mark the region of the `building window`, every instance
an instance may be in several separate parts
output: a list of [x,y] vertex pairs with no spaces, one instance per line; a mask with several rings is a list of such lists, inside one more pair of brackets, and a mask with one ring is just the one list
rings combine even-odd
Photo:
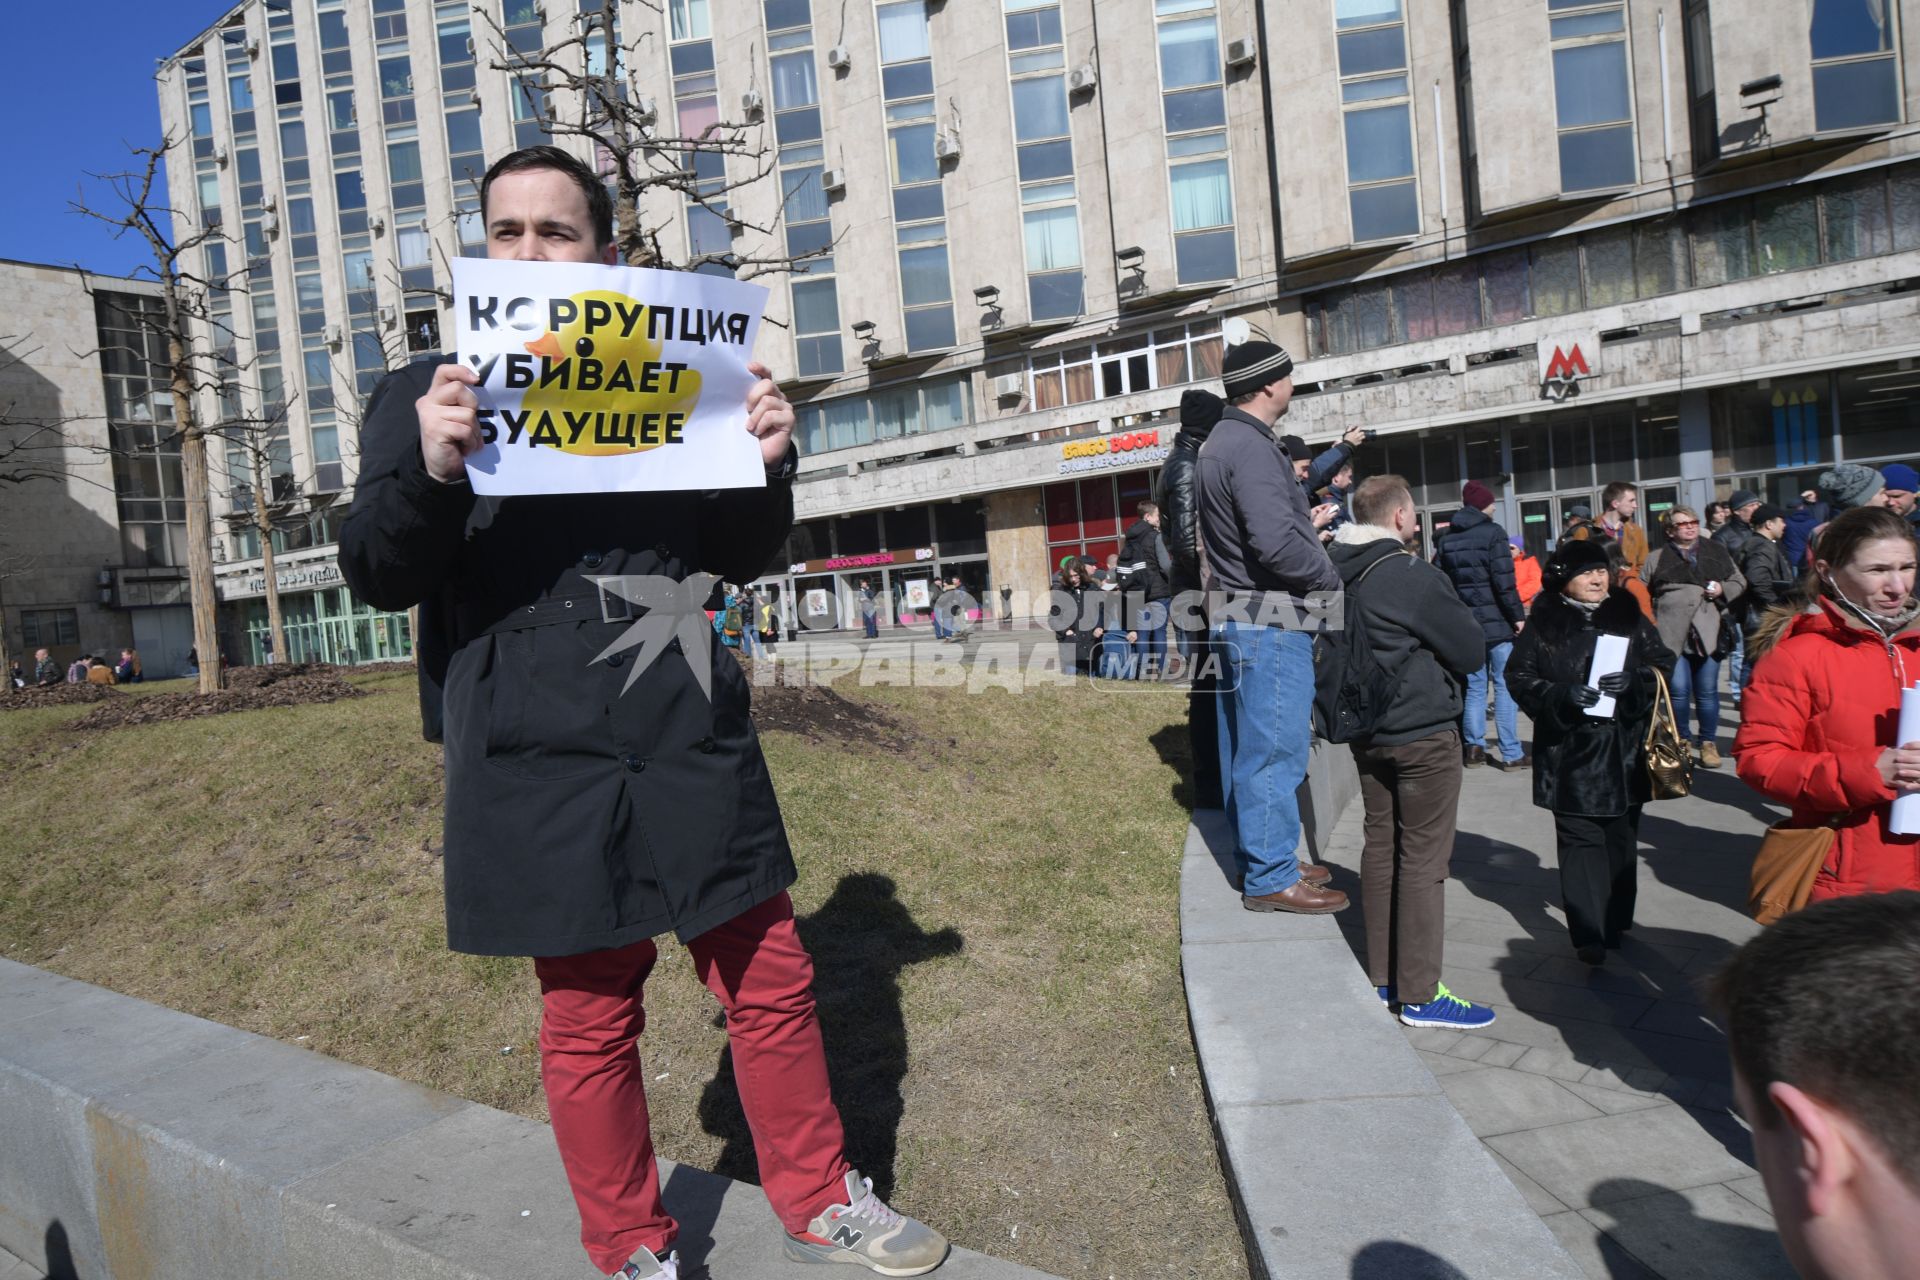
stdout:
[[727,178],[724,155],[712,145],[721,140],[719,98],[707,0],[672,0],[667,9],[671,41],[669,53],[675,106],[675,123],[668,128],[677,132],[684,167],[693,173],[694,191],[689,194],[686,211],[689,252],[693,269],[701,273],[732,278],[732,236],[727,217]]
[[1411,237],[1419,232],[1420,222],[1412,131],[1413,124],[1402,0],[1334,0],[1342,99],[1350,218],[1355,243]]
[[1064,319],[1080,314],[1083,304],[1083,272],[1065,77],[1065,56],[1060,9],[1056,0],[1004,0],[1017,168],[1020,183],[1029,316],[1034,320]]
[[42,647],[77,646],[79,642],[78,634],[77,613],[76,609],[23,609],[20,614],[22,630],[23,647],[32,650]]
[[1816,130],[1821,132],[1857,129],[1898,122],[1901,117],[1900,81],[1893,28],[1897,6],[1884,0],[1812,0],[1810,32]]
[[1687,0],[1683,18],[1690,132],[1695,167],[1704,166],[1719,157],[1719,132],[1715,99],[1715,76],[1709,0]]
[[930,42],[924,0],[878,4],[876,11],[900,284],[908,352],[935,350],[956,345],[951,289],[943,192],[940,175]]
[[881,440],[944,430],[967,423],[971,419],[970,384],[965,376],[882,388],[869,395],[857,395],[796,406],[796,434],[802,452],[809,455]]
[[782,198],[786,253],[794,261],[789,285],[793,312],[796,367],[801,377],[820,377],[843,371],[844,365],[832,248],[834,240],[828,197],[824,186],[825,154],[809,0],[767,0],[764,6]]
[[1562,191],[1570,193],[1632,186],[1637,170],[1625,4],[1618,0],[1595,4],[1592,0],[1548,0]]
[[1181,285],[1230,280],[1237,274],[1231,172],[1227,151],[1225,96],[1217,17],[1210,4],[1196,4],[1194,0],[1155,0],[1164,128],[1169,163],[1176,278]]

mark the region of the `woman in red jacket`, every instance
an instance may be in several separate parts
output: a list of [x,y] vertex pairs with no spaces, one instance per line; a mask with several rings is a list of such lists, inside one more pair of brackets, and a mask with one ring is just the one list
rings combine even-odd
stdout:
[[1835,825],[1838,838],[1811,891],[1812,899],[1920,888],[1920,836],[1898,836],[1889,831],[1891,802],[1899,794],[1920,791],[1920,742],[1893,742],[1901,692],[1920,676],[1920,605],[1914,598],[1917,548],[1903,520],[1885,508],[1857,508],[1829,523],[1814,546],[1814,571],[1799,607],[1774,609],[1748,648],[1756,663],[1734,747],[1738,776],[1770,799],[1792,806],[1794,826]]

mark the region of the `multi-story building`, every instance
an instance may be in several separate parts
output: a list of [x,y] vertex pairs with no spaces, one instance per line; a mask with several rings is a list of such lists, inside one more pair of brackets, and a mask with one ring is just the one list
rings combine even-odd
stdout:
[[30,673],[34,650],[45,647],[62,667],[85,652],[116,660],[120,647],[137,646],[145,669],[157,675],[181,672],[193,640],[185,583],[185,497],[163,346],[151,322],[161,305],[152,281],[91,276],[67,267],[0,260],[0,295],[10,299],[23,331],[0,336],[0,473],[29,478],[0,485],[0,621],[11,653]]
[[[790,623],[838,622],[861,575],[883,588],[889,622],[922,619],[920,582],[959,575],[981,599],[1041,590],[1061,555],[1111,552],[1166,452],[1182,390],[1216,378],[1226,338],[1259,331],[1296,352],[1298,393],[1287,428],[1318,444],[1356,423],[1374,431],[1359,468],[1405,475],[1437,535],[1468,477],[1492,484],[1505,521],[1538,548],[1610,479],[1638,481],[1651,513],[1747,485],[1788,501],[1826,464],[1914,453],[1920,245],[1920,87],[1906,83],[1909,0],[1266,0],[858,0],[668,1],[619,5],[615,40],[669,135],[745,120],[759,155],[701,158],[692,180],[712,188],[764,168],[767,177],[729,194],[734,219],[679,196],[646,211],[670,257],[828,252],[772,284],[759,351],[800,407],[799,526],[768,578]],[[232,343],[289,413],[276,484],[320,500],[352,486],[353,406],[396,354],[438,348],[449,257],[482,251],[475,182],[487,160],[540,138],[541,88],[507,71],[501,45],[528,51],[585,32],[578,56],[607,58],[608,34],[580,17],[603,1],[335,0],[247,0],[160,68],[163,118],[193,149],[170,173],[178,207],[233,231],[224,262],[252,285],[231,304]],[[232,532],[222,577],[259,576],[244,532]],[[332,571],[322,519],[307,572]],[[397,638],[403,618],[354,617]]]

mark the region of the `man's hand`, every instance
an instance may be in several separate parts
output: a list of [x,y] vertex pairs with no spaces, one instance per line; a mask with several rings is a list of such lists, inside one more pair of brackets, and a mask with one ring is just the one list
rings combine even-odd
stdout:
[[455,483],[465,479],[464,457],[480,447],[482,442],[476,419],[477,399],[472,387],[478,383],[478,372],[461,361],[437,366],[427,392],[416,401],[422,458],[429,476],[441,483]]
[[1341,437],[1342,441],[1351,447],[1358,448],[1366,440],[1366,429],[1358,426],[1348,428]]
[[765,468],[772,468],[781,463],[787,452],[795,419],[794,409],[773,381],[766,366],[756,361],[748,364],[748,370],[759,379],[749,390],[746,403],[748,411],[747,430],[759,440]]
[[1310,514],[1313,525],[1317,529],[1323,529],[1329,525],[1338,514],[1340,509],[1337,503],[1324,503],[1314,508]]

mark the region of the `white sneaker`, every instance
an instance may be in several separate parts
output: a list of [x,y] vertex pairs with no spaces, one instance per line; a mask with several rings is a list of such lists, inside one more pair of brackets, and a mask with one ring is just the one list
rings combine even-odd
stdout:
[[610,1276],[608,1280],[679,1280],[677,1251],[671,1252],[663,1260],[642,1245],[622,1268]]
[[807,1234],[785,1236],[785,1255],[789,1260],[806,1263],[839,1263],[861,1265],[881,1275],[893,1277],[919,1276],[936,1269],[951,1251],[947,1240],[936,1231],[891,1209],[873,1193],[871,1180],[852,1170],[844,1176],[848,1203],[831,1206],[810,1222]]

